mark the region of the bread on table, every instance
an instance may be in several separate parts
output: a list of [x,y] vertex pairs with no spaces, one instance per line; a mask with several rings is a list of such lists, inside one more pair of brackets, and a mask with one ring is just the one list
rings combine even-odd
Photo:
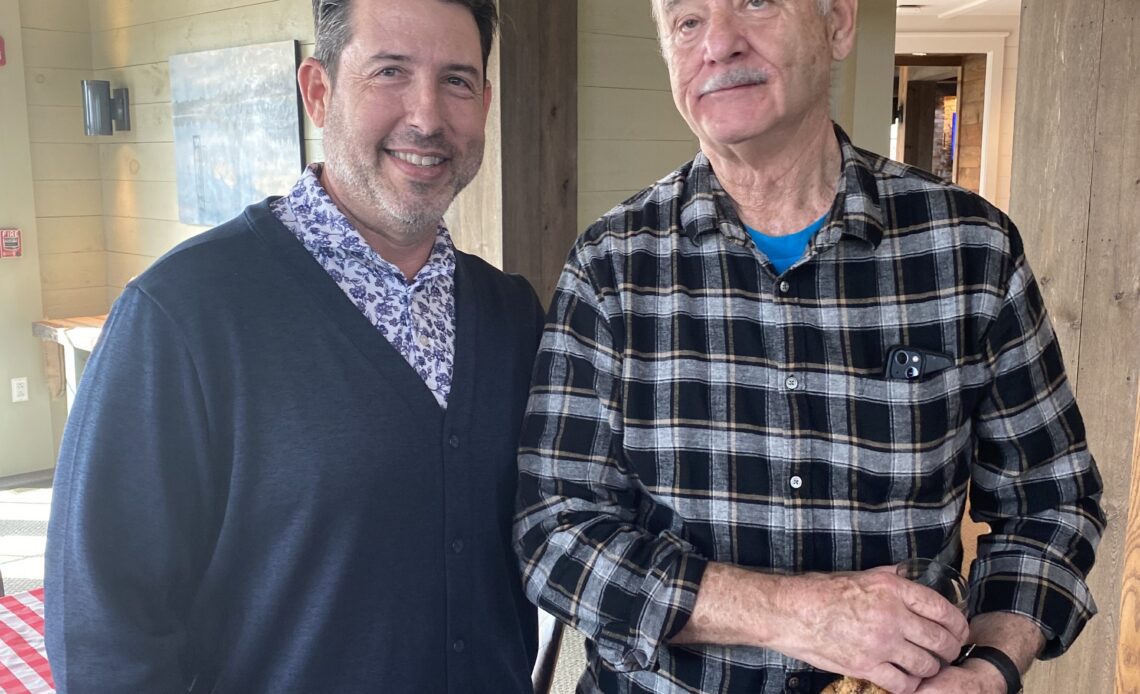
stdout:
[[832,683],[820,693],[823,694],[890,694],[890,693],[874,684],[866,681],[850,677],[845,677]]

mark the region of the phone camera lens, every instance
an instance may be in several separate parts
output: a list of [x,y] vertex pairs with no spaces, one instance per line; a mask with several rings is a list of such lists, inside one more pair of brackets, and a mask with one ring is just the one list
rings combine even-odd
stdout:
[[919,375],[919,371],[918,367],[910,366],[905,371],[906,378],[911,379],[916,379]]
[[906,352],[900,351],[895,354],[895,358],[896,362],[900,365],[905,365],[908,360],[908,356]]

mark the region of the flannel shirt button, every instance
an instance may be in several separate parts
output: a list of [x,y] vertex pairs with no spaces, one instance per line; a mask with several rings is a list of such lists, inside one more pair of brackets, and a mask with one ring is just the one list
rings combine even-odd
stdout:
[[454,539],[450,544],[451,549],[454,553],[458,554],[462,552],[464,548],[464,543],[462,539]]
[[792,375],[786,378],[785,382],[785,386],[790,390],[795,390],[799,388],[800,384],[799,380],[796,376]]
[[787,293],[790,291],[791,287],[790,283],[786,280],[782,280],[779,284],[778,288],[781,293]]
[[458,639],[453,642],[452,646],[454,651],[458,653],[465,651],[465,643],[462,639]]
[[448,440],[449,446],[455,449],[458,449],[460,445],[460,441],[458,435],[452,434]]
[[788,689],[793,691],[798,689],[800,685],[800,680],[798,676],[793,676],[788,677],[786,681],[786,685]]
[[791,477],[789,481],[790,485],[793,489],[799,489],[803,486],[803,481],[801,477],[797,475]]

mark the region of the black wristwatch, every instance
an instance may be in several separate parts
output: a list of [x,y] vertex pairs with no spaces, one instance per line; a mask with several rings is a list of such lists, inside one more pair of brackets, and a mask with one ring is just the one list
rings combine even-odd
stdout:
[[953,665],[959,665],[968,659],[973,658],[984,660],[993,665],[1001,674],[1007,684],[1007,694],[1019,694],[1023,691],[1020,673],[1017,667],[1010,657],[1000,650],[994,647],[969,643],[964,646]]

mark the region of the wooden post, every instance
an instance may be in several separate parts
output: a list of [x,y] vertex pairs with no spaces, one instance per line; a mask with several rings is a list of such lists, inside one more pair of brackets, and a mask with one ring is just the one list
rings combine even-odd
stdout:
[[1140,388],[1138,388],[1136,405],[1137,413],[1133,439],[1131,498],[1125,532],[1125,554],[1120,606],[1120,623],[1115,690],[1116,694],[1140,694]]
[[479,176],[457,200],[447,217],[460,248],[474,252],[507,271],[521,273],[531,282],[543,303],[549,300],[571,244],[577,235],[577,0],[498,0],[501,22],[500,38],[488,74],[496,89],[495,104],[489,117],[485,163]]
[[[1011,202],[1011,216],[1022,232],[1029,258],[1045,297],[1086,424],[1089,445],[1099,464],[1105,486],[1103,502],[1110,520],[1089,583],[1100,612],[1066,656],[1035,666],[1026,680],[1026,690],[1038,694],[1111,691],[1115,679],[1119,691],[1136,692],[1136,620],[1121,620],[1122,603],[1136,607],[1122,591],[1130,492],[1135,506],[1136,389],[1140,374],[1140,236],[1135,221],[1140,215],[1140,94],[1140,7],[1134,0],[1054,0],[1023,3]],[[1133,575],[1139,563],[1132,557]]]

